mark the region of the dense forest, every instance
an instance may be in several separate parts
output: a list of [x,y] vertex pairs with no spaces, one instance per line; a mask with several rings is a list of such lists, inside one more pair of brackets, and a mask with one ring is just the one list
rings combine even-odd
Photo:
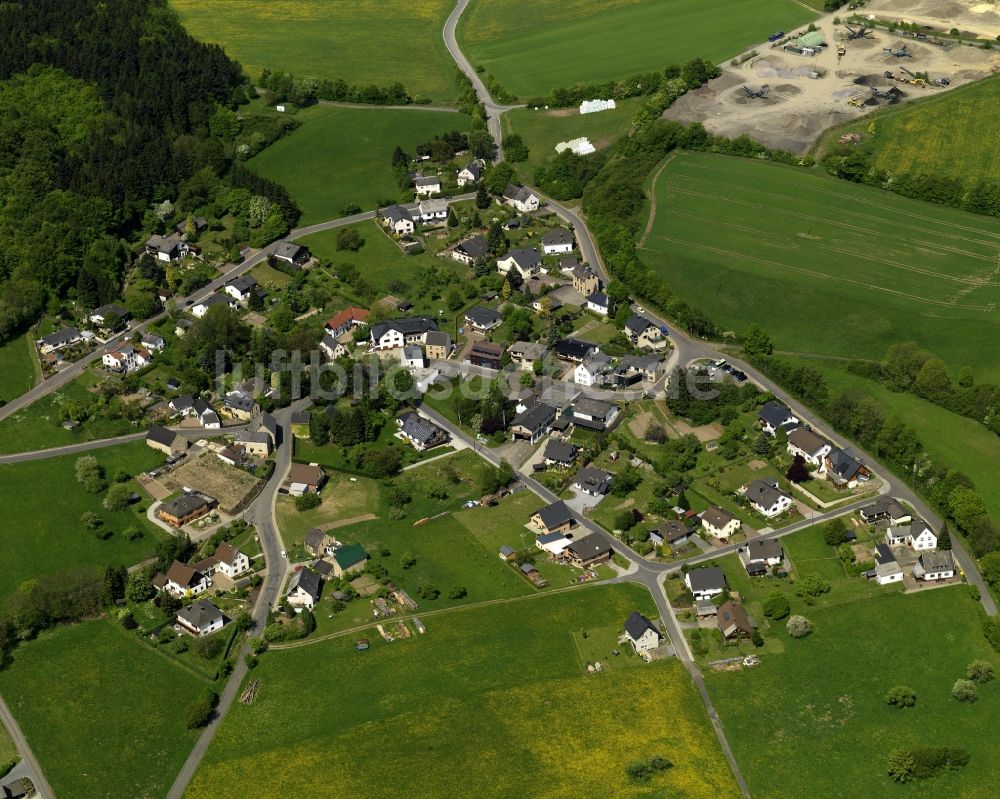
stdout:
[[91,296],[103,302],[118,296],[129,253],[122,238],[143,226],[153,201],[197,196],[203,183],[227,171],[226,146],[211,130],[210,121],[221,106],[232,106],[243,90],[240,68],[219,47],[200,43],[187,34],[164,0],[36,0],[0,4],[0,344],[83,283]]

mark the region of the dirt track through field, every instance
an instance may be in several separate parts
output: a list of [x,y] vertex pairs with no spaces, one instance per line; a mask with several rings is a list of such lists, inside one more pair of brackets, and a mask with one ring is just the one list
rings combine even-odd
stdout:
[[378,518],[374,513],[367,513],[353,517],[317,526],[319,529],[325,532],[331,530],[343,527],[366,521],[374,520]]
[[657,202],[656,187],[658,179],[664,170],[676,155],[676,151],[669,154],[663,163],[655,173],[651,179],[649,192],[650,200],[650,210],[644,231],[637,245],[639,248],[643,247],[651,232],[655,220],[657,209]]

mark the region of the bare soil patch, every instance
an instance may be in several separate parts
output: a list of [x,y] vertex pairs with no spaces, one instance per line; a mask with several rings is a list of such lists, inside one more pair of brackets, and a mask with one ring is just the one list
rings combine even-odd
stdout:
[[232,513],[257,491],[259,480],[246,472],[223,462],[212,451],[204,451],[175,469],[163,480],[164,485],[173,492],[186,487],[200,491],[218,500],[220,509],[226,513]]

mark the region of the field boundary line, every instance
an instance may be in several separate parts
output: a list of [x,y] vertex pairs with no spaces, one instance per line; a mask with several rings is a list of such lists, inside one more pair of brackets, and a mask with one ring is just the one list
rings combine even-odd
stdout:
[[650,203],[650,209],[646,225],[643,233],[637,245],[638,249],[643,247],[651,232],[655,221],[657,209],[656,184],[663,171],[676,156],[676,151],[672,151],[667,157],[656,171],[651,180],[649,189]]
[[[1000,243],[1000,233],[991,233],[957,223],[944,222],[938,219],[923,216],[915,212],[899,210],[892,212],[896,215],[904,215],[927,223],[989,236],[996,239],[996,243]],[[772,182],[792,184],[798,187],[830,195],[850,202],[884,208],[883,204],[873,200],[861,199],[829,189],[801,184],[795,181],[784,178],[773,178]],[[731,174],[731,170],[727,170],[705,164],[700,164],[692,161],[682,162],[684,166],[716,172]],[[902,200],[912,199],[906,198],[901,195],[892,195],[892,197]],[[862,212],[844,210],[847,213],[853,213],[857,214]],[[801,201],[801,198],[790,198],[789,199]],[[961,209],[948,209],[952,211],[961,211]],[[899,224],[891,220],[885,220],[894,224]],[[746,171],[741,174],[748,174]],[[948,208],[946,205],[941,208]]]
[[[505,604],[539,598],[581,589],[586,587],[611,584],[611,579],[585,582],[547,591],[539,591],[515,597],[501,597],[468,604],[430,610],[402,616],[392,616],[389,621],[402,621],[410,619],[414,616],[430,617],[461,610],[472,609],[501,604]],[[386,620],[382,619],[347,629],[326,634],[322,636],[270,646],[269,651],[285,651],[372,629]]]
[[677,244],[711,252],[735,259],[749,260],[781,270],[796,272],[821,280],[833,280],[860,286],[864,288],[907,298],[924,304],[950,308],[959,308],[967,310],[991,311],[992,307],[973,305],[955,306],[946,301],[927,298],[878,285],[840,276],[836,276],[817,272],[804,268],[753,257],[748,255],[705,245],[695,245],[690,242],[659,235],[658,238],[673,244]]

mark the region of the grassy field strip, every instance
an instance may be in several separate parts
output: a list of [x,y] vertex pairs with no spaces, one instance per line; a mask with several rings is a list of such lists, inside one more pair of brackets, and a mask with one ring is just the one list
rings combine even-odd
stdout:
[[[863,255],[856,252],[827,244],[828,245],[817,245],[830,252],[835,252],[888,266],[941,280],[948,280],[969,285],[975,288],[985,288],[991,286],[1000,286],[1000,281],[993,282],[987,277],[960,277],[956,275],[943,275],[930,269],[923,269],[886,258],[878,258],[873,255]],[[787,246],[787,242],[777,234],[762,233],[753,227],[715,220],[710,217],[697,216],[679,211],[670,211],[673,216],[685,217],[694,221],[703,222],[711,221],[721,227],[753,234],[759,239],[770,239],[779,241],[783,246]],[[997,271],[991,267],[996,259],[983,255],[976,255],[952,249],[950,252],[989,262],[991,266],[988,274],[993,275]],[[674,194],[686,194],[694,196],[711,197],[710,195],[678,189],[674,189]],[[791,214],[806,219],[816,219],[802,214]],[[831,222],[827,224],[850,227]]]
[[[902,242],[908,245],[916,245],[939,252],[957,254],[993,263],[995,256],[974,252],[942,244],[934,240],[915,239],[911,236],[904,236],[891,233],[885,233],[876,228],[866,227],[845,222],[793,211],[789,209],[781,209],[784,214],[809,221],[818,222],[843,229],[864,234],[878,235],[880,239],[888,239]],[[728,196],[696,191],[692,189],[684,189],[674,186],[670,189],[675,193],[706,198],[756,208],[756,203],[734,199]],[[973,241],[960,234],[941,233],[942,237],[955,239],[967,243],[981,244],[986,248],[992,248],[996,246],[993,242],[985,242]],[[798,207],[803,204],[793,198],[780,195],[771,194],[770,196],[786,200]],[[925,228],[909,227],[902,228],[921,233],[926,232]],[[759,232],[759,228],[746,228],[754,232]],[[689,176],[677,176],[682,179]]]
[[254,80],[263,69],[282,70],[298,76],[345,81],[350,84],[387,86],[400,81],[413,96],[424,96],[437,101],[449,101],[457,96],[453,64],[444,45],[441,33],[446,19],[455,4],[450,0],[357,0],[334,2],[319,0],[169,0],[187,29],[197,38],[221,45],[242,64],[246,73]]
[[817,17],[817,13],[790,0],[746,0],[738,4],[728,0],[633,0],[629,2],[595,3],[584,0],[538,0],[531,4],[531,13],[517,13],[517,6],[509,0],[474,0],[459,22],[458,37],[463,49],[474,65],[481,65],[511,92],[523,97],[541,94],[557,86],[618,79],[699,57],[721,62],[762,41],[772,30],[788,30]]
[[[885,198],[884,202],[876,200],[861,199],[848,192],[826,189],[811,185],[804,188],[853,203],[859,203],[881,209],[891,205],[901,205],[898,198],[877,191],[879,196]],[[942,222],[940,218],[926,216],[922,214],[893,209],[892,219],[901,214],[927,223],[934,224],[974,233],[988,235],[1000,243],[1000,232],[991,233],[982,229],[960,224]],[[716,172],[734,177],[734,171],[708,164],[680,161],[679,166]],[[804,183],[788,178],[773,177],[768,181],[772,183],[789,184],[801,189]],[[862,213],[846,209],[839,209],[841,213]],[[941,212],[951,214],[956,212],[942,208]],[[754,189],[758,193],[765,195],[769,193]]]
[[[947,307],[954,307],[954,303],[948,301],[936,300],[881,286],[877,284],[846,278],[842,276],[838,277],[820,272],[775,261],[749,256],[743,253],[703,245],[695,248],[705,251],[734,258],[738,258],[781,270],[794,272],[823,280],[835,280],[864,288],[918,301],[919,303]],[[659,235],[655,238],[671,243],[691,247],[690,242]],[[995,304],[985,305],[962,305],[966,309],[989,311],[995,310]]]
[[[594,585],[606,585],[608,581],[589,581],[564,587],[513,597],[498,598],[449,607],[429,610],[403,616],[399,615],[392,617],[392,621],[403,621],[416,616],[421,618],[434,616],[455,611],[516,602],[563,593]],[[317,637],[270,646],[269,649],[278,650],[293,649],[356,633],[361,631],[374,629],[379,624],[385,622],[382,620]]]
[[[637,245],[640,249],[644,246],[651,232],[656,216],[657,210],[656,187],[657,182],[666,167],[673,161],[677,154],[674,150],[666,158],[651,178],[648,192],[649,200],[649,212],[646,225]],[[677,209],[671,209],[671,213],[678,214]]]

